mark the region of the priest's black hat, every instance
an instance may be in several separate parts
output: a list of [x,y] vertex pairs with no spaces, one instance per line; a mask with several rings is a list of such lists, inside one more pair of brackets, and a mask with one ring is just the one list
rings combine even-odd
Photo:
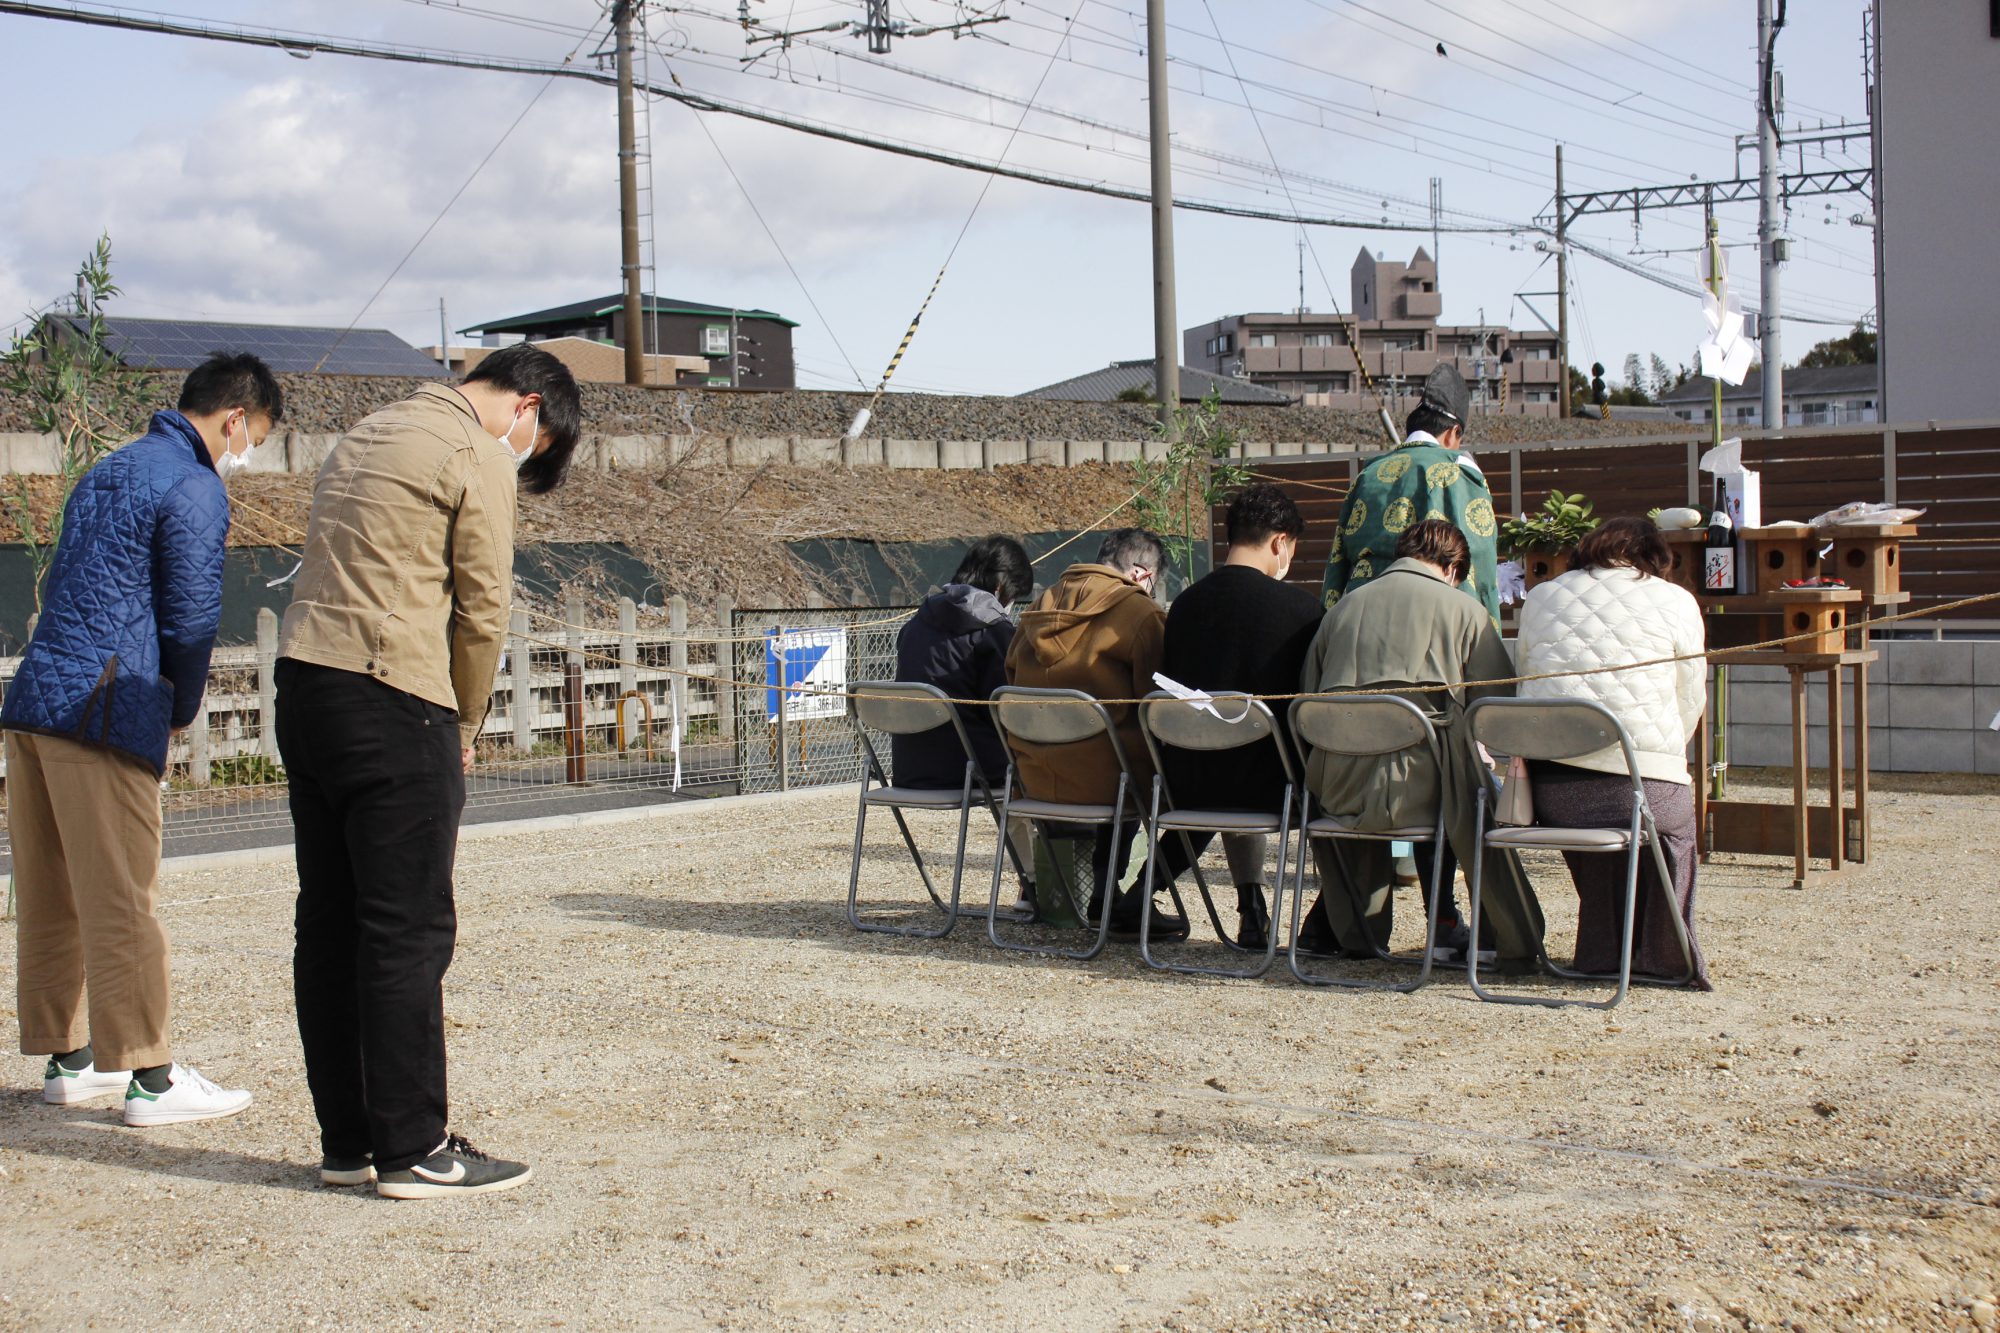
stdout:
[[1439,412],[1461,426],[1465,425],[1469,416],[1470,393],[1467,384],[1454,365],[1449,362],[1440,362],[1426,377],[1423,383],[1420,406]]

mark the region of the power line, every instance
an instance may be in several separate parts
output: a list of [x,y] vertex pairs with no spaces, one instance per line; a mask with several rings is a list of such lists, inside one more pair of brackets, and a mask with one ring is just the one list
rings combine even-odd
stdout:
[[[1694,74],[1702,76],[1699,81],[1706,87],[1738,97],[1749,97],[1754,92],[1750,84],[1734,84],[1717,81],[1704,66],[1672,56],[1625,36],[1625,40],[1666,55]],[[1624,51],[1581,32],[1572,32],[1573,36],[1612,54],[1680,79],[1687,79],[1689,75]],[[1618,35],[1617,31],[1591,17],[1570,9],[1554,0],[1545,0],[1553,7],[1605,31]],[[1508,6],[1532,18],[1538,16],[1521,0],[1501,0]]]
[[[1326,0],[1306,0],[1315,7],[1377,33],[1424,50],[1441,43],[1437,37],[1414,25],[1360,5],[1357,0],[1342,0],[1354,9],[1417,34],[1424,39],[1420,43],[1360,22],[1353,14],[1335,8]],[[1662,136],[1704,146],[1721,132],[1662,116],[1651,116],[1642,121],[1624,120]],[[1611,119],[1611,112],[1594,110],[1588,106],[1500,76],[1476,67],[1468,67],[1471,71],[1535,96]],[[1558,81],[1461,45],[1466,54],[1537,81],[1564,87]],[[1615,99],[1577,89],[1581,95],[1616,111],[1620,109]],[[1658,128],[1659,124],[1673,125],[1706,136],[1702,139],[1693,139]]]
[[[312,368],[318,372],[423,244],[556,81],[552,73],[530,99],[386,276],[350,322],[332,342]],[[592,30],[586,30],[575,46],[562,59],[566,66],[590,39]],[[440,355],[449,367],[449,348],[440,346]]]
[[[879,58],[845,51],[799,36],[793,42],[868,67],[958,90],[992,101],[1018,107],[1031,105],[1015,95]],[[1041,114],[1143,143],[1147,132],[1038,102],[1032,108]],[[1200,157],[1280,178],[1288,174],[1271,165],[1194,144],[1177,136],[1175,154]],[[1385,199],[1384,191],[1294,172],[1290,180],[1323,186],[1331,192],[1368,200]],[[904,105],[976,123],[990,123],[922,103],[908,102]],[[723,16],[685,7],[680,12],[721,22]],[[861,95],[855,90],[839,86],[832,91],[851,96]],[[1053,141],[1074,145],[1074,141],[1044,135]],[[1415,200],[1398,200],[1417,208]],[[1225,105],[1239,107],[1245,104],[1225,101]]]
[[[574,66],[557,66],[524,60],[372,43],[244,25],[229,26],[138,18],[127,13],[13,0],[0,0],[0,12],[134,31],[201,38],[272,49],[561,78],[612,86],[614,76]],[[1145,203],[1149,193],[1047,171],[1032,171],[911,142],[895,140],[694,91],[651,83],[645,86],[649,94],[703,111],[714,111],[876,151],[1114,199]],[[1423,233],[1432,230],[1427,223],[1398,223],[1323,215],[1298,218],[1282,212],[1201,199],[1176,197],[1175,208],[1224,216],[1370,231]],[[1444,229],[1454,233],[1510,234],[1524,229],[1523,224],[1505,222],[1487,226],[1455,226]]]
[[[1577,72],[1589,78],[1616,86],[1616,81],[1565,58],[1527,43],[1497,28],[1452,9],[1439,0],[1425,0],[1434,8],[1523,49],[1541,55],[1560,66]],[[1671,102],[1652,94],[1634,90],[1627,98],[1614,101],[1612,105],[1622,105],[1624,101],[1643,98],[1724,127],[1734,133],[1735,124],[1703,112]],[[1523,69],[1533,77],[1547,78]],[[1495,59],[1474,51],[1486,59]]]
[[[697,113],[692,117],[716,152],[726,170],[777,252],[857,383],[865,389],[865,381],[842,345],[832,324],[818,305],[809,288],[730,160],[727,154],[701,114]],[[658,53],[657,42],[648,41]],[[673,77],[668,63],[669,76]],[[660,53],[665,64],[664,53]]]
[[[1316,95],[1305,93],[1281,85],[1267,84],[1269,90],[1280,91],[1298,100],[1326,109],[1339,111],[1352,110],[1355,114],[1350,117],[1366,123],[1372,114],[1360,108],[1351,108]],[[1178,55],[1170,58],[1173,65],[1195,71],[1199,80],[1201,76],[1210,76],[1230,82],[1229,72]],[[1461,166],[1467,166],[1524,184],[1540,184],[1540,182],[1527,182],[1503,172],[1493,170],[1490,163],[1483,166],[1476,161],[1467,162],[1456,159],[1441,157],[1434,153],[1419,155]],[[1660,135],[1700,146],[1707,146],[1700,140],[1658,128],[1652,121],[1638,121],[1631,124]],[[1522,89],[1532,95],[1546,97],[1550,95],[1485,71],[1476,71],[1505,85]],[[1081,62],[1073,63],[1085,63],[1085,67],[1118,77],[1136,80],[1136,76],[1127,71]],[[1272,112],[1268,114],[1321,130],[1328,128],[1324,124]],[[1017,18],[1014,22],[1024,30],[1047,33],[1050,29]],[[1201,87],[1176,89],[1182,94],[1213,100]],[[1477,139],[1480,143],[1506,151],[1522,151],[1515,146],[1500,144],[1490,139]],[[1565,103],[1592,115],[1605,114],[1578,103]],[[1093,42],[1085,37],[1086,44],[1110,46],[1115,44],[1103,42]],[[1129,54],[1129,49],[1122,43],[1116,45],[1116,49]],[[1385,34],[1395,40],[1404,40],[1393,34]],[[1260,81],[1247,80],[1254,86]],[[1455,111],[1454,114],[1470,114]]]
[[[1316,77],[1353,85],[1376,97],[1389,97],[1415,103],[1424,108],[1488,125],[1506,132],[1524,135],[1536,141],[1535,152],[1539,158],[1554,141],[1553,136],[1543,135],[1510,121],[1451,106],[1433,96],[1412,94],[1374,84],[1341,71],[1303,61],[1285,53],[1267,50],[1238,41],[1231,43],[1238,52],[1301,70]],[[1662,174],[1672,174],[1672,169],[1601,146],[1565,137],[1564,142],[1572,147],[1581,147],[1598,156],[1626,161]],[[1368,108],[1329,102],[1329,105],[1346,107],[1359,113],[1423,126],[1428,123]],[[1170,23],[1169,28],[1205,42],[1214,39],[1201,30]],[[1090,0],[1093,4],[1137,20],[1137,15],[1107,0]],[[1302,100],[1313,100],[1314,95],[1280,85],[1260,85],[1274,91],[1283,91]],[[1173,63],[1219,75],[1223,73],[1178,55]],[[1392,33],[1382,33],[1394,40],[1415,46],[1413,42]],[[1042,9],[1034,0],[1018,0],[1029,8]],[[1480,139],[1490,146],[1506,148],[1490,139]],[[1584,107],[1586,114],[1601,116],[1600,112]],[[1640,128],[1653,128],[1640,121]],[[1527,89],[1533,95],[1543,95]]]
[[[1389,415],[1387,403],[1376,390],[1363,360],[1358,331],[1341,312],[1340,303],[1308,234],[1301,225],[1300,234],[1313,258],[1314,264],[1342,325],[1362,387],[1377,403],[1382,413],[1383,424],[1392,445],[1400,441]],[[1253,123],[1275,170],[1279,167],[1276,154],[1249,97],[1248,88],[1243,88],[1245,109],[1250,112]],[[1214,31],[1215,37],[1234,71],[1234,57],[1227,42],[1223,37],[1209,0],[1201,0]],[[1286,193],[1296,215],[1298,210],[1287,185]],[[1280,172],[1279,178],[1282,184],[1285,176]]]
[[[1686,59],[1651,43],[1646,42],[1556,0],[1543,0],[1552,7],[1612,35],[1621,40],[1658,55],[1696,73],[1707,74],[1711,72],[1707,66]],[[1724,90],[1741,97],[1754,97],[1756,91],[1753,83],[1746,82],[1738,84],[1733,83]],[[1799,106],[1816,114],[1834,114],[1800,101]],[[1665,69],[1655,64],[1654,68]],[[1511,5],[1515,0],[1507,0]]]

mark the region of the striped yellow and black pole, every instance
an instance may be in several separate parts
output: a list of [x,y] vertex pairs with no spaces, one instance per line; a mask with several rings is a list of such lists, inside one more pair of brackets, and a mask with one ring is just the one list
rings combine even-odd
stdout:
[[939,288],[949,263],[948,258],[946,266],[942,266],[899,343],[867,405],[858,412],[846,433],[846,439],[858,439],[866,428],[889,382],[912,342],[920,324]]

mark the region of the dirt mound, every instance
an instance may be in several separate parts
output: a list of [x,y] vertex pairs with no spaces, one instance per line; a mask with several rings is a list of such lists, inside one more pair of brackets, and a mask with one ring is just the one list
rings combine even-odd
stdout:
[[[955,471],[779,467],[742,469],[684,464],[666,471],[606,473],[580,467],[553,495],[521,497],[517,542],[622,542],[650,567],[664,588],[701,609],[725,593],[742,605],[797,605],[818,590],[811,571],[792,556],[785,543],[819,536],[895,541],[971,539],[990,532],[1020,533],[1088,528],[1133,494],[1132,470],[1115,464]],[[296,546],[303,540],[310,510],[311,477],[256,473],[231,482],[232,546]],[[45,540],[57,493],[56,477],[26,477],[37,528]],[[0,512],[0,541],[22,538],[14,508]]]

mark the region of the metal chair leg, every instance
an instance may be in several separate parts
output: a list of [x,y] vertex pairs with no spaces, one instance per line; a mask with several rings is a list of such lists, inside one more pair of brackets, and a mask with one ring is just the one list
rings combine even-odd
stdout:
[[[1154,858],[1149,854],[1141,887],[1139,944],[1142,960],[1153,969],[1182,974],[1244,979],[1260,978],[1274,963],[1277,927],[1274,915],[1260,963],[1244,968],[1212,967],[1155,958],[1151,949],[1152,902],[1155,882]],[[1175,830],[1182,837],[1217,936],[1236,952],[1255,953],[1227,940],[1199,867],[1187,830]],[[1288,840],[1290,799],[1288,791],[1280,822],[1277,881],[1279,885],[1273,911],[1281,900],[1286,845]],[[1160,787],[1156,780],[1155,793],[1147,826],[1149,846],[1157,847],[1160,810]],[[1177,906],[1185,919],[1185,907],[1174,893]]]
[[[988,938],[996,947],[1039,956],[1068,958],[1077,961],[1089,961],[1103,951],[1108,940],[1111,915],[1111,891],[1108,885],[1094,943],[1081,950],[1030,944],[1002,939],[998,933],[1000,884],[1005,855],[1000,847],[996,847],[990,888],[987,918]],[[1111,826],[1114,865],[1118,834],[1121,830],[1126,784],[1121,774]],[[1006,794],[1003,798],[997,837],[1004,844],[1006,837],[1006,819],[1011,806],[1012,774],[1010,765]],[[1044,836],[1038,824],[1035,835]]]
[[[1632,828],[1632,840],[1627,848],[1628,866],[1627,912],[1620,974],[1616,991],[1609,1000],[1588,1000],[1511,994],[1494,991],[1481,984],[1478,974],[1478,934],[1481,917],[1487,804],[1487,792],[1481,790],[1476,803],[1474,846],[1477,852],[1469,884],[1470,918],[1473,946],[1468,955],[1468,983],[1476,996],[1485,1002],[1554,1008],[1574,1007],[1608,1010],[1620,1003],[1628,991],[1631,953],[1632,909],[1636,902],[1638,816],[1635,810]],[[1544,966],[1551,966],[1543,949],[1541,960]]]
[[[1695,977],[1695,968],[1692,943],[1680,914],[1678,902],[1673,900],[1673,878],[1649,810],[1641,808],[1640,815],[1641,836],[1647,845],[1663,892],[1669,898],[1669,914],[1683,958],[1684,970],[1676,977],[1632,976],[1628,965],[1623,972],[1627,986],[1678,987],[1688,985]],[[1550,972],[1565,979],[1592,981],[1617,981],[1621,974],[1583,971],[1563,967],[1544,957],[1544,964]],[[1627,910],[1626,925],[1635,932],[1636,898]]]
[[943,924],[936,928],[901,926],[862,920],[858,910],[858,883],[868,807],[868,776],[863,779],[852,853],[847,911],[850,926],[859,931],[923,939],[943,938],[954,928],[958,919],[965,853],[969,828],[972,770],[969,763],[959,806],[959,825],[949,903],[939,894],[900,808],[893,805],[889,808],[934,906],[946,915]]
[[[1399,983],[1376,982],[1358,978],[1340,977],[1306,971],[1298,961],[1297,941],[1302,915],[1305,844],[1310,841],[1302,830],[1298,873],[1295,882],[1293,941],[1289,956],[1290,969],[1295,978],[1308,985],[1341,987],[1346,989],[1409,993],[1429,984],[1433,968],[1437,916],[1442,896],[1444,856],[1440,852],[1433,855],[1423,951],[1418,960],[1392,954],[1381,944],[1374,946],[1378,960],[1401,964],[1417,963],[1419,970],[1415,980]],[[1365,918],[1364,903],[1355,887],[1346,880],[1344,868],[1338,866],[1337,849],[1329,847],[1335,859],[1335,867],[1357,908],[1357,919]],[[1440,849],[1444,846],[1442,820],[1433,845]],[[1336,837],[1328,837],[1329,844],[1341,841]]]

